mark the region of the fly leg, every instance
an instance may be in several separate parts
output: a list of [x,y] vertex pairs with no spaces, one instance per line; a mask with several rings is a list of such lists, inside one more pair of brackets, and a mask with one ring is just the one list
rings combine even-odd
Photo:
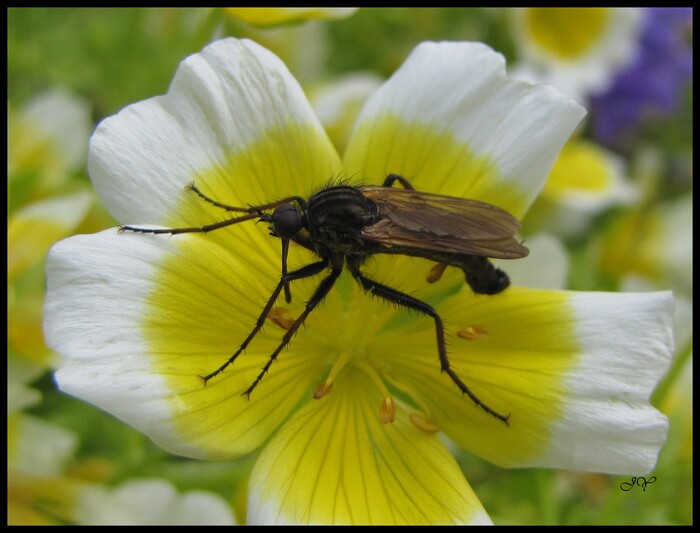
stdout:
[[303,198],[296,196],[291,196],[271,203],[255,206],[250,206],[246,208],[231,206],[218,202],[205,195],[193,184],[186,187],[193,191],[201,198],[207,202],[215,206],[231,212],[247,213],[246,214],[219,222],[201,226],[194,227],[174,228],[158,228],[158,229],[138,227],[127,225],[120,225],[118,228],[119,234],[125,231],[152,234],[166,234],[173,235],[187,233],[206,233],[245,221],[258,218],[261,221],[271,222],[271,216],[262,212],[265,210],[274,208],[284,203],[296,202],[305,209],[306,207],[306,202]]
[[483,410],[508,425],[509,415],[503,415],[493,410],[478,398],[461,379],[451,367],[447,353],[444,334],[444,326],[442,320],[433,307],[428,304],[392,288],[365,277],[359,270],[359,264],[355,261],[348,261],[348,267],[352,275],[360,284],[364,290],[387,301],[409,309],[417,311],[434,319],[435,324],[439,358],[442,371],[446,373],[458,387],[460,391],[468,396]]
[[[288,345],[295,333],[309,315],[314,309],[327,295],[342,271],[342,264],[339,266],[333,266],[330,275],[323,279],[307,303],[303,312],[296,320],[286,332],[281,342],[272,354],[260,373],[248,389],[243,394],[248,397],[267,372],[283,348]],[[276,293],[272,296],[277,297],[285,280],[283,278],[277,288]],[[259,324],[264,321],[267,314],[265,312],[259,319]],[[327,266],[327,262],[321,262],[308,266],[320,265]],[[270,303],[265,310],[269,312]]]
[[185,188],[191,190],[204,200],[209,203],[224,210],[237,212],[256,213],[263,210],[275,207],[283,203],[296,202],[306,208],[306,200],[297,196],[292,196],[270,203],[256,206],[240,207],[233,206],[216,201],[203,193],[192,183]]
[[406,189],[415,190],[408,180],[397,174],[389,174],[385,180],[382,186],[385,187],[392,187],[394,182],[397,181]]
[[[243,342],[239,348],[226,362],[213,372],[204,376],[198,376],[203,380],[205,384],[211,379],[222,372],[225,368],[234,362],[237,358],[246,348],[262,327],[269,313],[285,285],[292,281],[310,277],[319,273],[329,266],[327,261],[321,261],[304,266],[294,271],[284,274],[281,278],[259,317],[253,329]],[[256,380],[254,385],[244,393],[248,396],[253,388],[262,377],[262,373]],[[279,353],[280,348],[274,353]],[[269,368],[269,363],[265,368]],[[287,341],[282,346],[286,345]]]

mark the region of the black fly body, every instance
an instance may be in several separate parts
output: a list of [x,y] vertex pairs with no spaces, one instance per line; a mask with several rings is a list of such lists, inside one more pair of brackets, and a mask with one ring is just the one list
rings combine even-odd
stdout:
[[[314,308],[325,298],[345,267],[365,291],[397,306],[416,311],[434,320],[441,370],[484,411],[508,424],[508,416],[497,413],[479,399],[451,368],[446,349],[443,322],[433,306],[365,276],[360,268],[368,258],[377,254],[396,254],[423,258],[437,262],[428,281],[435,282],[449,265],[463,270],[467,282],[475,293],[493,295],[501,292],[509,286],[509,277],[489,262],[488,258],[513,259],[526,256],[529,251],[514,238],[520,227],[519,221],[503,209],[478,201],[416,191],[405,178],[391,173],[381,186],[356,186],[340,183],[330,184],[308,197],[292,196],[267,204],[243,208],[226,205],[209,198],[193,185],[188,187],[209,204],[241,215],[220,222],[198,227],[159,229],[120,226],[119,230],[155,234],[205,233],[248,220],[256,219],[270,224],[270,233],[282,241],[281,277],[252,330],[234,354],[217,369],[201,378],[206,383],[235,361],[260,330],[282,291],[288,303],[292,298],[290,284],[295,281],[328,272],[312,294],[300,316],[293,321],[260,373],[243,394],[249,396]],[[287,271],[287,258],[290,241],[317,255],[317,261],[292,271]],[[404,188],[392,187],[396,181]]]

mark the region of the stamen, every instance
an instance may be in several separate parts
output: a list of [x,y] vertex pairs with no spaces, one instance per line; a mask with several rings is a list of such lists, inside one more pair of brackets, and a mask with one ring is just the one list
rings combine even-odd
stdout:
[[313,398],[318,400],[331,393],[334,386],[332,382],[325,382],[319,384],[316,389],[313,395]]
[[395,420],[395,413],[396,413],[394,401],[386,385],[373,366],[366,362],[357,362],[357,367],[365,372],[379,389],[384,397],[380,405],[380,419],[384,424],[391,423]]
[[487,338],[489,333],[487,328],[483,325],[475,324],[463,329],[457,331],[457,336],[464,339],[469,340],[476,340],[480,339]]
[[395,409],[395,405],[392,397],[389,396],[384,398],[380,405],[380,418],[383,424],[394,423],[396,413]]
[[313,399],[321,399],[332,391],[333,385],[333,381],[338,374],[351,358],[350,353],[343,353],[338,358],[333,365],[325,382],[318,385],[313,395]]
[[435,433],[440,430],[439,426],[432,421],[421,414],[413,412],[409,416],[409,420],[419,429],[427,433]]
[[273,307],[269,312],[267,318],[272,322],[282,328],[282,329],[289,330],[294,323],[295,319],[291,317],[291,313],[287,308],[283,307]]
[[[423,413],[429,413],[430,411],[429,407],[420,399],[422,398],[420,394],[416,392],[415,388],[404,382],[397,380],[389,374],[386,374],[382,376],[391,386],[403,392],[412,399],[412,402],[416,404],[416,409]],[[428,419],[427,415],[422,415],[427,419]]]

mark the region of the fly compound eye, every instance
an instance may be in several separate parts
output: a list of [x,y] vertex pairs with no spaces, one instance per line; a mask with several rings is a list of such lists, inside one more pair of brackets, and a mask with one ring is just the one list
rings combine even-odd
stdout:
[[296,206],[288,203],[285,203],[278,206],[273,213],[273,232],[279,237],[285,239],[290,239],[298,233],[302,227],[302,218]]

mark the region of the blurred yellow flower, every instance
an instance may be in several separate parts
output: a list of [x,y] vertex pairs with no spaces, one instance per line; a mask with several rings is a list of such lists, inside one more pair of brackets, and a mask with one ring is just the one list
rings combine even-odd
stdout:
[[639,198],[640,194],[626,177],[624,165],[620,157],[591,141],[575,137],[565,145],[554,164],[540,196],[531,213],[528,222],[561,236],[570,236],[580,234],[588,228],[594,216],[614,206],[630,205]]
[[248,23],[263,26],[319,19],[329,19],[344,18],[353,14],[358,8],[293,8],[266,7],[262,8],[225,8],[227,13],[241,19]]
[[378,89],[384,80],[378,76],[368,73],[351,73],[343,76],[331,82],[314,86],[309,93],[309,100],[334,145],[340,154],[344,152],[351,137],[354,125],[361,110],[369,96]]
[[693,202],[692,195],[686,195],[672,201],[652,206],[642,204],[635,209],[622,214],[614,220],[604,238],[599,257],[599,264],[602,273],[609,278],[618,281],[625,276],[633,274],[648,279],[657,287],[671,287],[687,295],[692,295],[693,263]]
[[62,90],[55,90],[40,94],[17,111],[10,108],[8,127],[8,237],[7,260],[8,292],[8,344],[11,353],[22,355],[42,364],[49,365],[53,354],[44,344],[41,328],[44,281],[42,264],[49,248],[55,242],[73,233],[86,216],[93,202],[93,194],[85,184],[80,184],[73,180],[74,174],[85,164],[86,146],[91,126],[89,108],[83,100]]

